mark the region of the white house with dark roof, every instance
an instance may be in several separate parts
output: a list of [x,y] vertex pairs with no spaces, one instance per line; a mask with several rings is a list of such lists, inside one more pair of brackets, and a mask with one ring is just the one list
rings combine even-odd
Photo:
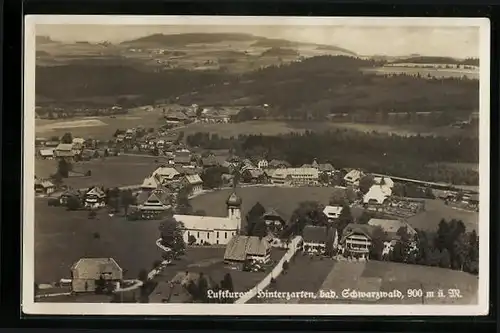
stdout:
[[262,159],[258,161],[257,166],[260,169],[265,169],[269,167],[269,163],[266,159]]
[[234,235],[227,245],[224,256],[224,262],[230,264],[242,264],[248,260],[258,262],[264,264],[270,261],[271,253],[271,244],[264,238],[253,236]]
[[191,190],[190,195],[196,195],[202,192],[203,190],[203,181],[199,175],[197,174],[187,174],[183,177],[182,181],[185,185],[189,186]]
[[230,241],[232,237],[238,234],[241,228],[241,208],[242,200],[233,192],[226,201],[227,213],[227,217],[200,216],[192,215],[174,215],[175,220],[183,223],[184,227],[183,237],[186,244],[192,243],[193,238],[195,244],[202,244],[206,243],[211,244],[226,244]]
[[84,197],[85,207],[88,208],[94,208],[92,209],[103,207],[105,206],[105,201],[106,195],[102,189],[98,187],[93,187],[86,193]]

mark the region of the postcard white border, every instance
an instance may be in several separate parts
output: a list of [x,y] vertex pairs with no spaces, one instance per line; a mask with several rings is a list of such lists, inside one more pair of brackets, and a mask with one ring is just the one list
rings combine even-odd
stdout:
[[[320,316],[381,316],[391,315],[434,316],[487,315],[489,308],[489,222],[490,174],[490,20],[486,18],[445,18],[361,17],[284,17],[218,16],[137,16],[73,15],[32,15],[25,18],[24,35],[24,132],[23,187],[22,260],[22,311],[27,314],[76,315],[227,315],[243,316],[274,315],[299,316],[309,315]],[[478,233],[480,240],[478,305],[334,305],[290,304],[109,304],[45,303],[34,303],[34,192],[35,120],[34,116],[35,98],[35,28],[36,24],[51,24],[72,25],[77,24],[126,25],[257,25],[358,26],[478,27],[480,35],[480,121],[480,204]]]

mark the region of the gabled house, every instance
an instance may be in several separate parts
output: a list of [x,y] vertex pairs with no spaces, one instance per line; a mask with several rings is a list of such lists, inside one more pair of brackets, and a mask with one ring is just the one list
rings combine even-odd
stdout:
[[96,291],[100,283],[105,284],[100,287],[107,287],[112,290],[118,289],[123,278],[123,270],[113,258],[82,258],[75,263],[71,268],[71,278],[72,282],[71,286],[74,293],[86,293],[84,292],[92,293]]
[[202,192],[203,190],[203,181],[199,175],[197,174],[193,174],[195,175],[185,175],[182,180],[182,184],[189,186],[190,190],[191,188],[190,195],[196,195]]
[[344,181],[348,184],[346,185],[357,186],[359,185],[360,178],[361,179],[364,175],[364,173],[363,172],[359,170],[353,169],[354,170],[350,170],[344,177]]
[[105,193],[102,189],[96,186],[92,188],[86,193],[84,197],[85,207],[88,208],[94,209],[104,207],[105,205],[106,194]]
[[202,166],[205,168],[214,167],[219,166],[219,163],[216,157],[212,155],[210,155],[210,156],[202,158],[201,163],[202,161]]
[[330,223],[336,222],[340,216],[341,213],[343,209],[343,207],[338,205],[328,205],[327,207],[326,205],[323,211],[323,212],[327,218]]
[[381,205],[385,203],[388,198],[392,195],[392,191],[391,188],[385,185],[372,185],[369,190],[364,196],[363,199],[363,204]]
[[265,169],[269,167],[269,163],[266,159],[262,159],[258,161],[257,166],[260,169]]
[[54,192],[55,192],[55,185],[51,182],[47,180],[43,180],[35,179],[34,189],[37,194],[49,195]]
[[277,169],[282,168],[288,168],[291,166],[287,161],[272,159],[268,164],[269,168]]
[[318,168],[319,172],[329,174],[327,175],[331,175],[333,174],[335,170],[332,164],[328,163],[323,163],[325,164],[319,164],[317,168]]
[[369,225],[358,224],[350,223],[344,229],[342,234],[342,238],[340,242],[341,249],[341,253],[346,257],[350,258],[354,258],[362,260],[368,260],[372,242],[372,235],[373,227]]
[[255,184],[259,183],[263,183],[267,182],[267,177],[262,169],[253,169],[247,168],[249,169],[244,170],[241,175],[243,182],[247,183],[251,183]]
[[336,228],[323,226],[319,226],[307,225],[304,229],[302,234],[303,240],[303,250],[306,252],[316,254],[322,254],[326,252],[328,244],[329,243],[332,248],[332,250],[337,248],[338,244],[338,237]]
[[170,201],[171,199],[171,195],[170,191],[165,188],[161,188],[153,191],[148,195],[146,192],[147,199],[142,202],[142,198],[138,197],[138,204],[137,208],[140,210],[141,214],[144,219],[153,219],[159,216],[168,211],[172,208]]
[[141,191],[149,193],[154,190],[158,188],[161,184],[160,177],[156,176],[151,176],[146,178],[145,178],[143,182],[140,187]]
[[270,208],[266,210],[262,216],[267,226],[269,227],[273,226],[278,228],[281,229],[286,225],[286,218],[285,214],[284,214],[278,210],[273,208]]
[[177,153],[174,158],[174,163],[175,165],[184,166],[190,166],[192,165],[191,161],[191,157],[189,153]]
[[73,145],[71,144],[59,144],[55,149],[54,151],[55,157],[71,161],[74,159],[75,153],[73,149]]
[[81,194],[78,190],[72,189],[68,189],[62,193],[61,194],[59,198],[60,204],[64,206],[65,205],[67,204],[68,200],[70,197],[74,197],[79,199],[81,198]]
[[45,147],[50,148],[55,148],[61,143],[58,141],[46,141],[45,143]]
[[161,184],[164,184],[169,182],[176,181],[180,180],[181,176],[181,175],[175,168],[171,167],[160,167],[154,171],[152,175],[153,176],[158,177],[159,180]]
[[236,265],[242,267],[246,261],[252,261],[264,264],[270,262],[271,252],[271,246],[265,238],[261,238],[253,236],[234,235],[227,245],[224,255],[224,262],[227,264]]

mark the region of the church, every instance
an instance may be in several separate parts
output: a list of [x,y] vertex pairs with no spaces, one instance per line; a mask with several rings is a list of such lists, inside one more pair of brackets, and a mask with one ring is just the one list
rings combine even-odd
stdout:
[[226,201],[227,213],[227,217],[200,216],[192,215],[174,215],[175,220],[184,224],[184,229],[183,238],[186,244],[192,245],[217,244],[225,245],[230,241],[232,237],[238,234],[241,228],[241,211],[242,199],[233,191]]

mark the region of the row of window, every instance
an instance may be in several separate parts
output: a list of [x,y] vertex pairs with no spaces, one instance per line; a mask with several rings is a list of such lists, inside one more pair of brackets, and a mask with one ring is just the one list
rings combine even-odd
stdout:
[[[224,232],[224,238],[227,239],[228,237],[228,232]],[[207,239],[210,239],[210,233],[212,232],[208,232],[206,233],[207,235]],[[196,238],[200,238],[200,232],[197,232]],[[216,234],[216,238],[219,238],[219,233],[217,230]],[[190,235],[191,237],[191,234],[189,230],[187,233],[188,238]],[[233,234],[234,236],[234,233]]]

